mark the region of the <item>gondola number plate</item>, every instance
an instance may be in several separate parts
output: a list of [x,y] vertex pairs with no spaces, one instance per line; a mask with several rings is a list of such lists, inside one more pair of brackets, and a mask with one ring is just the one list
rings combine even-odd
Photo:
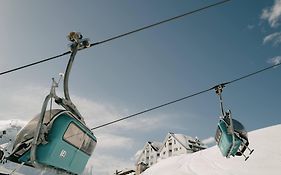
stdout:
[[63,158],[66,156],[67,152],[64,150],[62,150],[60,154],[60,157]]

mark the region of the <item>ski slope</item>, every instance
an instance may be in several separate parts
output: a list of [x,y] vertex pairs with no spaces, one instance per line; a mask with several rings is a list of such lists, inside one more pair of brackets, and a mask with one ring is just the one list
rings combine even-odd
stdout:
[[141,174],[144,175],[266,175],[281,175],[281,124],[253,131],[249,133],[250,147],[255,149],[255,150],[248,160],[245,162],[243,157],[232,157],[228,159],[224,158],[221,154],[217,146],[215,146],[199,152],[187,155],[182,155],[165,159],[154,165]]

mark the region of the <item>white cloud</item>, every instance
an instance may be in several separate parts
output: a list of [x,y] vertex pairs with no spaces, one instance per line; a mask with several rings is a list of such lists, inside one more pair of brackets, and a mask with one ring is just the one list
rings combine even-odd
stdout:
[[112,106],[107,104],[100,104],[91,100],[87,99],[88,98],[79,97],[75,95],[72,95],[73,102],[77,107],[85,119],[86,123],[88,123],[89,126],[95,126],[106,123],[106,122],[114,120],[118,118],[119,114],[118,110]]
[[8,120],[12,118],[27,121],[31,119],[37,114],[40,113],[41,107],[42,104],[45,97],[45,96],[48,92],[46,89],[32,86],[27,86],[14,90],[16,89],[10,90],[12,89],[1,89],[0,99],[1,98],[0,104],[1,108],[0,115],[0,119],[3,120],[7,119]]
[[103,134],[99,134],[95,135],[98,137],[98,143],[97,147],[100,148],[104,149],[102,150],[108,149],[112,150],[121,149],[126,147],[126,148],[130,147],[129,148],[133,147],[134,143],[134,140],[131,138],[126,137],[117,135],[115,134],[105,133]]
[[247,28],[250,30],[254,29],[256,27],[253,25],[249,24],[248,26],[247,24]]
[[271,43],[275,46],[279,45],[281,42],[281,32],[277,32],[273,33],[267,36],[263,39],[263,44]]
[[281,63],[281,56],[278,56],[271,58],[266,61],[270,64],[276,65]]
[[279,26],[279,22],[281,17],[281,0],[275,0],[275,2],[273,6],[272,7],[263,9],[261,17],[261,19],[266,20],[267,20],[271,27],[275,27]]
[[202,143],[206,144],[207,145],[212,145],[216,142],[215,141],[214,137],[210,137],[208,138],[207,138],[203,140],[202,139]]
[[16,119],[12,119],[10,120],[0,120],[0,130],[5,129],[9,127],[11,126],[9,125],[14,125],[18,126],[23,127],[27,124],[27,121]]
[[114,126],[115,127],[118,129],[128,130],[133,131],[139,131],[146,132],[155,130],[168,126],[167,122],[168,118],[168,116],[164,114],[159,114],[153,115],[149,114],[144,114],[137,117],[131,119],[125,120],[119,123]]

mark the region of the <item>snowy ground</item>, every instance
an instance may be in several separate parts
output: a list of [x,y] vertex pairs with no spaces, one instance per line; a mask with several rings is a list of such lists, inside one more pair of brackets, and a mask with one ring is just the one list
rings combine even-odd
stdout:
[[145,171],[142,175],[281,175],[281,135],[280,137],[281,130],[281,124],[278,125],[253,131],[249,133],[250,147],[255,149],[255,150],[249,159],[245,163],[244,158],[238,157],[227,159],[222,157],[217,146],[212,147],[208,149],[192,154],[188,155],[183,155],[169,158],[161,161]]
[[[4,168],[3,166],[0,166],[0,173],[2,173],[6,174],[4,173],[8,174],[12,172],[12,170]],[[23,175],[23,174],[16,172],[14,172],[13,175]]]

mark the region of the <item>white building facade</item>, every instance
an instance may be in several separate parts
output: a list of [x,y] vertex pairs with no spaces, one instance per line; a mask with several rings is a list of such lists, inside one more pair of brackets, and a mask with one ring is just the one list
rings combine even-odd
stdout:
[[160,154],[159,153],[159,149],[161,148],[162,144],[159,142],[150,142],[150,141],[146,143],[139,156],[136,164],[144,163],[148,166],[150,166],[156,163],[158,158],[159,158]]
[[200,140],[192,138],[192,137],[181,134],[168,133],[166,136],[162,146],[159,151],[160,154],[159,159],[164,159],[169,157],[176,156],[182,154],[186,154],[193,153],[206,148],[206,147]]
[[137,160],[136,165],[145,164],[149,167],[161,160],[169,157],[176,156],[182,154],[188,154],[196,152],[205,149],[206,147],[199,139],[188,136],[181,134],[168,133],[165,138],[163,142],[164,143],[156,142],[147,142],[144,147],[141,151],[139,155]]

